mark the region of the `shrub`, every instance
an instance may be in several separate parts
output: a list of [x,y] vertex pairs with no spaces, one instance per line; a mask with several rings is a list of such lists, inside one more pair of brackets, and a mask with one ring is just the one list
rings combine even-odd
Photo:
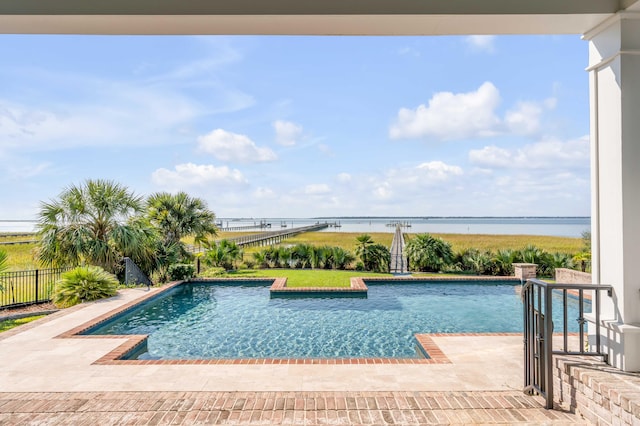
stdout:
[[224,268],[220,267],[211,267],[201,271],[200,276],[204,278],[210,278],[217,277],[225,275],[226,272]]
[[114,296],[117,291],[118,281],[115,276],[96,266],[88,266],[86,267],[79,267],[62,274],[61,279],[56,283],[53,297],[53,301],[57,306],[64,307],[72,306],[82,302],[91,301]]
[[420,234],[415,236],[406,243],[406,254],[409,259],[411,268],[416,269],[420,271],[437,272],[444,270],[453,263],[454,257],[451,244],[438,237],[435,237],[429,234]]
[[195,277],[195,266],[192,264],[174,264],[169,267],[168,272],[170,279],[174,281],[177,280],[186,280]]

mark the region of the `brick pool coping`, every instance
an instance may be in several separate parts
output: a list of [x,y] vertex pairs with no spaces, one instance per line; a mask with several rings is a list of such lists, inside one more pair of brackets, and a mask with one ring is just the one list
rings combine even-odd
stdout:
[[[271,364],[321,364],[342,365],[365,364],[451,364],[450,360],[431,337],[480,336],[508,336],[518,335],[522,333],[442,333],[414,334],[419,347],[429,358],[264,358],[234,359],[186,359],[164,360],[130,360],[121,358],[147,342],[148,335],[87,335],[81,334],[88,330],[107,321],[186,282],[184,281],[175,281],[164,286],[157,291],[134,300],[56,336],[56,338],[87,339],[124,339],[126,341],[91,364],[98,365],[248,365]],[[355,277],[351,279],[351,288],[322,288],[320,292],[355,291],[361,292],[367,288],[362,277]],[[250,281],[260,281],[273,282],[272,286],[278,286],[276,291],[283,291],[286,287],[287,278],[251,278]],[[364,278],[368,280],[383,281],[425,281],[426,278],[417,278]],[[227,282],[231,281],[246,282],[248,278],[226,278],[224,279],[199,279],[195,282]],[[438,278],[434,281],[468,281],[464,278],[455,279]],[[507,277],[498,280],[494,279],[480,279],[477,281],[514,281]],[[309,292],[318,289],[296,288],[290,288],[294,291]]]

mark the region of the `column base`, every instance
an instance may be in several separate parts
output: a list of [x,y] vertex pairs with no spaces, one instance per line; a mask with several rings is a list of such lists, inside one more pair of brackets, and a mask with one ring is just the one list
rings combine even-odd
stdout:
[[[604,353],[608,354],[608,363],[612,366],[626,372],[640,372],[640,324],[621,324],[617,322],[609,320],[602,320],[600,329],[601,335],[601,346]],[[589,324],[589,342],[590,346],[595,345],[594,324]]]

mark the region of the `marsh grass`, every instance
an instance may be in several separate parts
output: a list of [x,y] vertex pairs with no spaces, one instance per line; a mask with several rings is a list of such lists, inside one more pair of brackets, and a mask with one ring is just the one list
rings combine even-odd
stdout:
[[42,266],[35,260],[34,252],[35,246],[34,242],[29,244],[11,245],[4,245],[0,246],[8,255],[7,263],[9,271],[30,270],[38,268]]
[[[451,243],[454,251],[460,251],[470,248],[475,248],[481,251],[495,251],[501,249],[508,249],[519,250],[529,245],[533,245],[541,249],[551,253],[558,252],[575,254],[582,251],[583,239],[579,238],[548,236],[520,235],[467,234],[432,234]],[[410,233],[408,237],[413,236]]]
[[[557,252],[562,252],[574,254],[581,251],[583,243],[581,238],[546,236],[518,235],[457,234],[431,234],[451,243],[454,251],[461,251],[468,248],[475,248],[482,251],[504,249],[520,250],[528,245],[534,245],[539,248],[552,253]],[[339,246],[352,251],[356,244],[356,237],[363,233],[321,232],[310,232],[301,234],[283,241],[282,245],[306,244]],[[386,246],[390,246],[393,238],[393,233],[371,233],[373,240]],[[405,234],[405,240],[412,237],[416,234]]]
[[[352,251],[356,248],[356,239],[362,232],[355,233],[339,232],[308,232],[294,236],[283,241],[280,245],[286,245],[307,244],[319,246],[325,245],[336,246]],[[390,248],[393,238],[393,233],[369,233],[375,243],[379,243]]]
[[287,277],[287,287],[350,287],[350,277],[392,277],[392,274],[387,274],[351,271],[327,270],[320,270],[316,269],[312,270],[286,269],[266,269],[264,270],[241,270],[232,272],[222,275],[222,277],[244,278],[261,277],[266,277],[270,278],[283,277]]
[[0,242],[5,242],[28,241],[33,241],[37,239],[36,235],[35,233],[31,234],[17,234],[7,233],[4,233],[0,234]]

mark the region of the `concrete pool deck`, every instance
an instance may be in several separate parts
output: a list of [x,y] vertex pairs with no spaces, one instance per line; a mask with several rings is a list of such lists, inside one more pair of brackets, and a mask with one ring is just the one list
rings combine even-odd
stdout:
[[413,364],[259,364],[185,365],[167,363],[150,365],[96,364],[99,359],[126,342],[127,338],[63,338],[59,336],[111,311],[148,295],[147,290],[127,289],[110,299],[74,307],[0,334],[0,424],[318,424],[460,424],[479,423],[502,424],[589,424],[585,420],[569,412],[543,409],[540,398],[522,394],[522,337],[518,335],[489,336],[459,335],[431,335],[432,339],[451,363]]
[[451,363],[419,364],[312,364],[308,363],[199,365],[191,361],[186,365],[164,361],[160,364],[142,365],[97,365],[93,363],[127,342],[127,338],[60,338],[59,336],[115,309],[149,295],[145,289],[125,289],[117,296],[108,300],[86,304],[66,310],[32,323],[27,327],[16,329],[15,333],[0,335],[0,357],[3,361],[0,377],[3,391],[17,392],[56,391],[267,391],[388,391],[392,390],[413,391],[520,390],[522,386],[522,337],[518,335],[429,335]]

